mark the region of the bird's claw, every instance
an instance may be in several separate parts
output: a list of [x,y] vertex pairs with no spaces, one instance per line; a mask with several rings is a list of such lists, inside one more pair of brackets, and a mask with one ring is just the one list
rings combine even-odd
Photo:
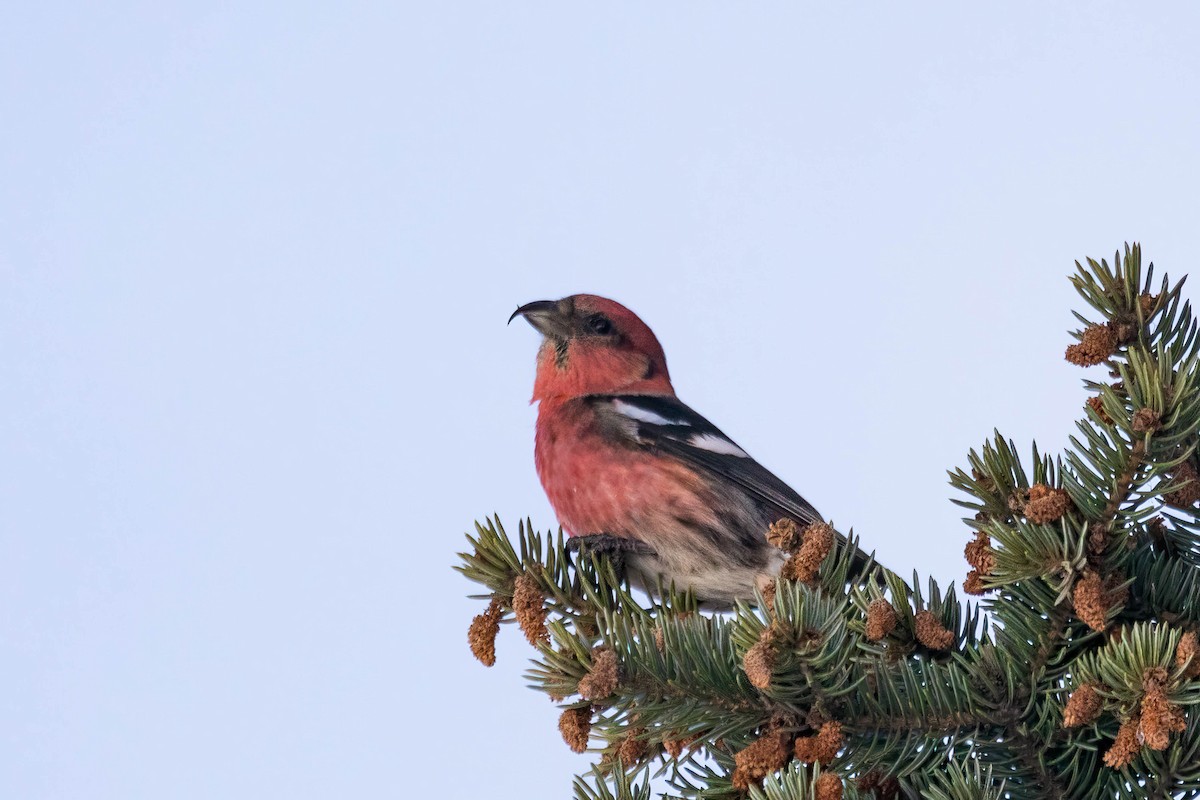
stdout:
[[651,555],[655,553],[652,547],[639,540],[602,533],[570,537],[566,544],[566,549],[570,552],[580,552],[585,549],[589,552],[611,555],[630,553],[644,555]]
[[[626,538],[604,533],[571,537],[565,546],[568,553],[579,553],[602,554],[608,557],[618,578],[622,580],[626,579],[626,559],[629,554],[651,555],[655,553],[654,549],[640,540]],[[575,590],[579,590],[580,573],[576,571],[574,580]]]

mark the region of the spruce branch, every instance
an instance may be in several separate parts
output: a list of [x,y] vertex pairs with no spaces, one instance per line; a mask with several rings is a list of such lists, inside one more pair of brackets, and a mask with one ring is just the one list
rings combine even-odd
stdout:
[[1132,798],[1200,796],[1200,519],[1200,333],[1181,286],[1142,268],[1140,247],[1132,245],[1112,259],[1079,263],[1072,281],[1087,305],[1065,356],[1073,364],[1107,370],[1107,380],[1084,380],[1087,394],[1068,449],[1056,458],[1033,449],[1028,460],[998,431],[949,476],[971,533],[963,552],[971,569],[963,588],[979,602],[967,602],[914,573],[911,582],[869,564],[852,534],[844,538],[827,526],[776,525],[762,534],[790,555],[779,579],[726,614],[703,613],[691,596],[663,586],[646,598],[632,591],[618,567],[601,554],[569,553],[562,535],[541,535],[525,522],[510,539],[497,519],[477,525],[458,569],[486,590],[487,607],[470,626],[470,648],[486,665],[495,660],[494,638],[504,622],[516,621],[535,652],[528,679],[564,709],[559,726],[568,745],[596,758],[590,775],[575,782],[577,800],[645,800],[656,776],[680,798],[795,800],[802,798]]

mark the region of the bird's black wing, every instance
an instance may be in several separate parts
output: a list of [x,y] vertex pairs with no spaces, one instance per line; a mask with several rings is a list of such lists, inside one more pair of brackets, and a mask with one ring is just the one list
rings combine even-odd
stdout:
[[751,457],[713,424],[676,398],[640,395],[606,395],[589,398],[601,416],[638,444],[674,456],[701,472],[739,486],[750,496],[779,513],[805,525],[823,520],[817,510],[793,489]]

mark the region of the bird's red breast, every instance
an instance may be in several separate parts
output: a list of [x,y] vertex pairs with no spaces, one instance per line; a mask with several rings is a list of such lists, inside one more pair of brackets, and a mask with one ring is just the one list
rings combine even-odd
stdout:
[[604,425],[588,402],[577,399],[553,399],[540,402],[535,439],[535,459],[538,475],[564,529],[571,535],[607,534],[636,538],[651,530],[668,536],[682,524],[715,526],[719,523],[713,510],[717,504],[705,480],[684,463],[663,458],[650,451],[634,448],[605,432]]

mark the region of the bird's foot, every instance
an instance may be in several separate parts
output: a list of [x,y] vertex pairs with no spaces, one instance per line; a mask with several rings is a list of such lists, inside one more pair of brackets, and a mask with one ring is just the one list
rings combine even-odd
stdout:
[[585,551],[610,555],[629,553],[649,555],[655,552],[650,546],[638,540],[604,533],[574,536],[566,542],[566,549],[571,552]]
[[[602,554],[608,556],[618,577],[623,580],[626,578],[626,559],[628,555],[653,555],[655,552],[653,548],[641,541],[605,533],[572,536],[565,545],[567,552]],[[575,581],[580,579],[577,571]]]

